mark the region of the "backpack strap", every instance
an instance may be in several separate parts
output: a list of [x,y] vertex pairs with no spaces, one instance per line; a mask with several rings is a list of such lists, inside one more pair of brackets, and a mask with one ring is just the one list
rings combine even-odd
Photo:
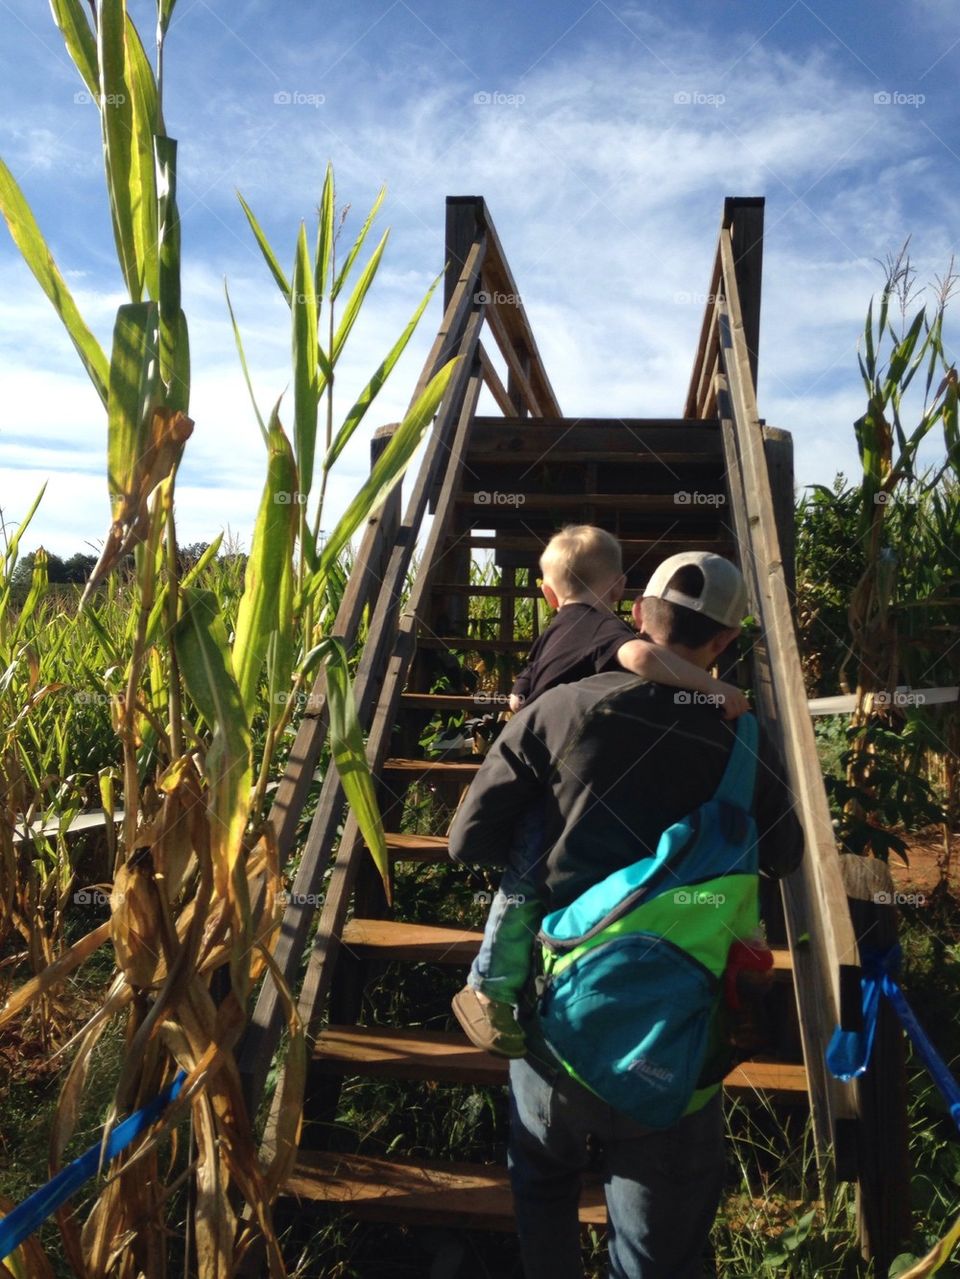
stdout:
[[758,722],[752,713],[746,712],[736,719],[736,738],[722,778],[715,793],[714,798],[748,811],[751,807],[755,781],[759,730]]

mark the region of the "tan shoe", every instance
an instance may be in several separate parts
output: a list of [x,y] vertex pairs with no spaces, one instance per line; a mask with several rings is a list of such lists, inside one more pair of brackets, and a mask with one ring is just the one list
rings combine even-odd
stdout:
[[452,998],[452,1008],[458,1022],[473,1045],[488,1052],[510,1058],[524,1057],[526,1051],[525,1035],[517,1022],[511,1005],[501,1001],[482,1002],[472,987],[466,986]]

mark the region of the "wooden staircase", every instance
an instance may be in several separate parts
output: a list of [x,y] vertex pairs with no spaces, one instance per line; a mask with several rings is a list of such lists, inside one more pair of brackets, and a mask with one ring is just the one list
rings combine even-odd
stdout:
[[[482,760],[425,758],[416,743],[435,716],[494,713],[504,706],[514,661],[527,651],[538,630],[538,554],[563,523],[598,523],[616,535],[623,546],[629,599],[641,591],[655,565],[680,549],[709,549],[738,560],[763,634],[727,660],[724,673],[750,681],[761,720],[782,749],[807,839],[806,863],[765,906],[785,1010],[782,1059],[745,1062],[724,1081],[727,1094],[810,1106],[823,1171],[856,1180],[859,1115],[855,1091],[836,1084],[825,1071],[822,1051],[835,1024],[855,1029],[860,1019],[858,958],[803,690],[790,611],[793,495],[789,436],[763,426],[755,401],[763,201],[727,201],[707,309],[684,416],[675,420],[563,418],[522,307],[495,301],[519,294],[482,199],[448,200],[445,316],[415,393],[452,353],[461,356],[404,513],[396,492],[369,524],[337,621],[337,633],[352,644],[366,608],[370,626],[355,686],[397,875],[446,872],[455,892],[467,885],[464,871],[448,864],[445,836],[400,829],[412,786],[453,807]],[[434,982],[459,983],[479,944],[482,908],[462,926],[392,914],[350,815],[336,846],[344,799],[333,769],[323,783],[274,958],[294,989],[313,1044],[304,1142],[285,1193],[299,1201],[318,1201],[364,1219],[512,1230],[510,1194],[503,1163],[464,1163],[318,1148],[334,1117],[342,1080],[372,1079],[503,1088],[506,1063],[471,1046],[454,1025],[378,1024],[362,1016],[370,976],[428,966]],[[290,852],[326,726],[322,676],[300,729],[272,816],[282,854]],[[241,1071],[250,1105],[259,1101],[284,1021],[275,989],[265,984],[241,1052]],[[482,664],[484,673],[451,692],[433,692],[437,676]],[[601,1189],[587,1186],[580,1208],[583,1227],[603,1225]],[[309,904],[330,871],[302,985],[298,973],[312,920]],[[432,515],[408,598],[403,591],[427,511]],[[486,385],[503,416],[477,416],[481,386]],[[479,559],[496,567],[496,580],[473,581],[471,566]],[[480,337],[492,333],[503,376]],[[482,628],[471,604],[484,604]]]

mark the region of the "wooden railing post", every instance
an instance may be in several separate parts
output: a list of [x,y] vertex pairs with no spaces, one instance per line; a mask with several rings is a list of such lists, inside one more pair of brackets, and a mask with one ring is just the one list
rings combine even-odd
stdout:
[[[870,1066],[856,1084],[860,1112],[857,1133],[858,1178],[857,1205],[859,1235],[863,1257],[874,1260],[874,1273],[883,1276],[911,1233],[909,1134],[907,1114],[907,1087],[904,1037],[898,1020],[887,1000],[882,998]],[[897,909],[894,883],[887,863],[871,858],[845,853],[840,860],[854,929],[860,949],[887,950],[897,942]]]

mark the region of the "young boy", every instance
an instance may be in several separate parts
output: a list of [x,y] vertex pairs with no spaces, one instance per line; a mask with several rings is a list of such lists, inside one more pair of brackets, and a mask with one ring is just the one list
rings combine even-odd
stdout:
[[[557,613],[552,623],[534,642],[526,665],[516,679],[510,698],[510,710],[519,710],[549,688],[610,670],[625,669],[647,680],[694,691],[715,698],[727,719],[736,717],[750,708],[742,692],[657,644],[638,638],[632,627],[613,612],[625,589],[620,542],[595,526],[568,526],[549,541],[540,559],[543,597]],[[471,968],[466,985],[454,998],[451,1005],[460,1025],[474,1045],[507,1057],[523,1056],[525,1049],[524,1037],[513,1011],[529,973],[533,943],[544,913],[536,894],[535,869],[543,854],[540,814],[533,811],[519,828],[508,866],[490,909],[480,950]]]

